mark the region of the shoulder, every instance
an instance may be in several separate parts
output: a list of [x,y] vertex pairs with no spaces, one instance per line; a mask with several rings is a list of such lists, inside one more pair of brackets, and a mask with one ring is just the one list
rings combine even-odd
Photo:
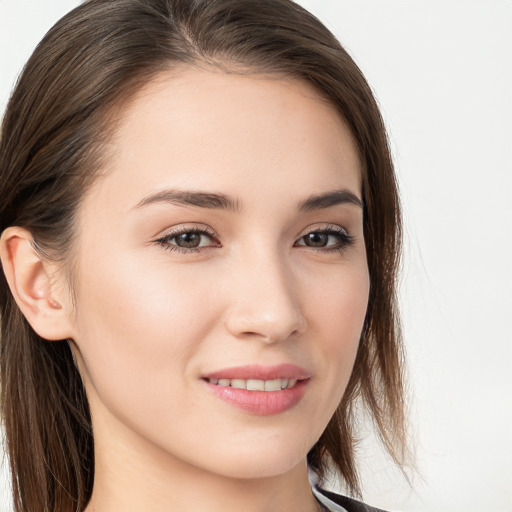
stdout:
[[350,512],[386,512],[381,509],[375,508],[356,500],[321,489],[317,487],[313,487],[314,493],[319,502],[331,512],[339,512],[343,511]]

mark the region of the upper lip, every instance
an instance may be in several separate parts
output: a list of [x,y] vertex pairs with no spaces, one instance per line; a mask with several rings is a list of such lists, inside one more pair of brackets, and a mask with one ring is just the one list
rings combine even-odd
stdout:
[[203,378],[208,379],[249,379],[264,380],[287,379],[293,379],[302,380],[307,379],[311,376],[305,369],[293,364],[286,363],[275,365],[249,365],[220,369],[204,375]]

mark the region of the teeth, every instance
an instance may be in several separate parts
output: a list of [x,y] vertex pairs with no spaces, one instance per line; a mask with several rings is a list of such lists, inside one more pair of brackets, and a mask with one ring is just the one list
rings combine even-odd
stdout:
[[256,391],[264,391],[265,387],[265,381],[262,380],[250,379],[248,381],[247,379],[247,384],[246,388],[247,390]]
[[246,381],[242,379],[232,379],[231,382],[231,387],[241,389],[247,389]]
[[264,381],[264,390],[267,391],[276,391],[281,389],[282,382],[281,379],[276,379],[274,380]]
[[297,379],[276,379],[272,380],[244,379],[208,379],[208,383],[225,387],[231,387],[239,389],[244,389],[252,391],[275,391],[292,388],[297,383]]

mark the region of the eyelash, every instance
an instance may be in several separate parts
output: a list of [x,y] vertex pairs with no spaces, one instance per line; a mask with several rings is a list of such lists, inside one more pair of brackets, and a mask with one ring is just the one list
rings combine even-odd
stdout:
[[305,245],[297,245],[297,241],[294,245],[296,247],[302,247],[314,250],[319,253],[331,253],[336,252],[341,253],[354,244],[355,238],[351,235],[342,227],[334,225],[329,225],[320,229],[316,228],[309,231],[300,237],[299,240],[302,240],[309,235],[314,234],[323,234],[329,236],[335,236],[338,240],[338,245],[317,248]]
[[[209,249],[213,247],[219,247],[220,243],[217,239],[214,231],[205,227],[195,226],[184,226],[184,227],[173,230],[167,233],[155,241],[159,245],[166,250],[187,254],[188,253],[198,253],[206,249]],[[197,248],[187,248],[168,243],[179,236],[186,234],[193,234],[204,235],[217,242],[216,245]]]
[[[154,241],[159,245],[166,250],[185,254],[190,253],[198,253],[213,248],[221,246],[214,231],[205,227],[193,226],[186,226],[169,232]],[[344,251],[354,243],[355,238],[349,234],[345,229],[334,225],[330,225],[320,229],[314,229],[304,234],[294,243],[294,247],[299,247],[313,250],[318,253],[331,253],[336,252],[340,253]],[[214,241],[214,245],[187,248],[169,243],[177,237],[185,234],[195,234],[208,237]],[[298,241],[304,240],[307,236],[312,234],[323,234],[329,236],[335,236],[338,240],[338,245],[331,247],[319,247],[317,248],[303,244],[298,245]]]

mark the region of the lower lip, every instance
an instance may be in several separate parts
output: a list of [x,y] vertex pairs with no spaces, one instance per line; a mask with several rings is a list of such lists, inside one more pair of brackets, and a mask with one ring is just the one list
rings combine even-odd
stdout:
[[308,380],[303,380],[297,382],[292,388],[275,391],[251,391],[230,387],[226,387],[215,385],[205,381],[210,390],[220,399],[244,411],[257,415],[267,416],[282,413],[296,406],[304,396]]

